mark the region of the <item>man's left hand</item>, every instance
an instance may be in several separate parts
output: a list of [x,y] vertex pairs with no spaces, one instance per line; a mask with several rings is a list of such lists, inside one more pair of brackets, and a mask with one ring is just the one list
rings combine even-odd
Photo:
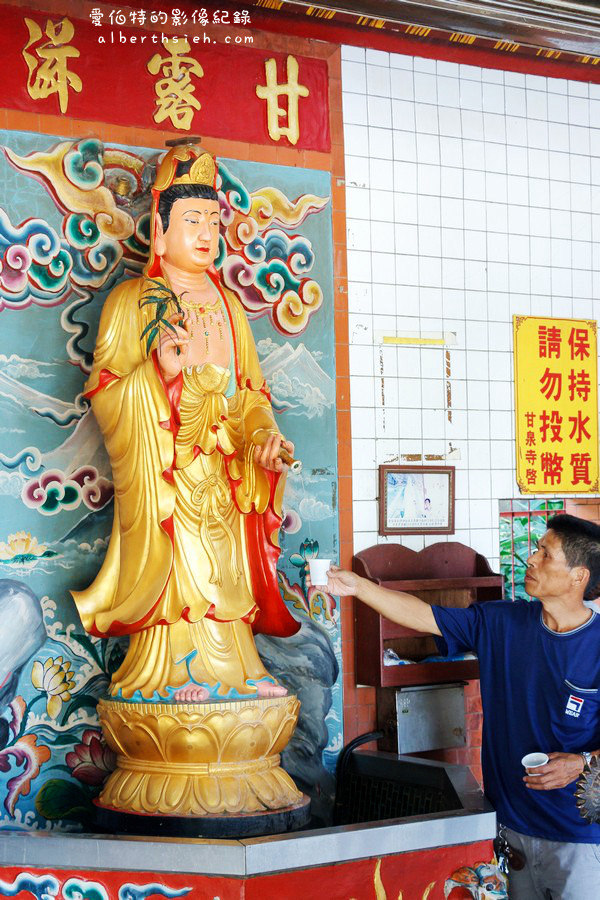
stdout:
[[292,457],[294,453],[294,445],[291,441],[286,441],[281,434],[269,434],[267,439],[264,445],[255,447],[255,461],[264,468],[270,471],[279,472],[283,471],[285,465],[279,457],[279,451],[282,446]]
[[527,775],[523,779],[527,787],[533,790],[550,790],[562,788],[576,780],[583,770],[584,761],[581,755],[577,754],[558,752],[548,753],[549,760],[547,764],[536,769],[540,774],[535,776]]

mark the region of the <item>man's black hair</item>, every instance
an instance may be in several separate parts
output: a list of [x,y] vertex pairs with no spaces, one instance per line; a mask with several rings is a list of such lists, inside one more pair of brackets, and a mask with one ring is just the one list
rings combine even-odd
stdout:
[[587,568],[590,573],[590,577],[584,595],[584,600],[592,600],[600,595],[600,526],[592,522],[567,514],[558,514],[550,518],[547,523],[547,528],[557,534],[560,540],[567,564],[571,568],[581,566]]
[[[174,202],[179,199],[189,199],[193,198],[214,200],[218,201],[218,193],[212,186],[201,184],[178,184],[170,187],[160,193],[158,204],[158,210],[162,223],[164,232],[168,229],[171,209]],[[180,177],[188,172],[195,160],[179,161],[176,172],[176,177]]]

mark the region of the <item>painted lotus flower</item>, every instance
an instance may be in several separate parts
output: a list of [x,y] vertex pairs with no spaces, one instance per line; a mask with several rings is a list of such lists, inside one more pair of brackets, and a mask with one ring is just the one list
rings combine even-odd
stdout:
[[75,686],[70,670],[71,665],[69,661],[63,662],[62,657],[53,658],[49,657],[43,664],[38,659],[34,663],[31,675],[31,680],[34,688],[47,694],[47,713],[52,718],[56,718],[60,712],[63,703],[71,699],[71,689]]
[[0,560],[10,565],[33,565],[39,559],[58,555],[53,551],[49,550],[45,545],[39,544],[36,537],[32,537],[30,532],[20,531],[16,533],[8,536],[6,542],[0,541]]
[[82,743],[77,744],[74,750],[66,754],[66,762],[75,778],[84,783],[96,786],[101,785],[107,775],[114,770],[116,763],[116,755],[101,740],[98,732],[89,728],[82,734]]
[[319,546],[318,541],[307,538],[300,544],[299,553],[294,553],[290,555],[290,562],[295,566],[302,569],[305,572],[308,568],[308,561],[311,559],[317,558],[319,554]]

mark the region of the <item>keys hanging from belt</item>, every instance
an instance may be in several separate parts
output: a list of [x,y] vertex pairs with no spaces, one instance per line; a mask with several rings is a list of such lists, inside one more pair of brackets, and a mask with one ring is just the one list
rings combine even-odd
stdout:
[[493,844],[495,853],[498,860],[499,867],[504,874],[508,874],[508,866],[516,871],[522,870],[526,863],[526,858],[522,851],[518,850],[510,845],[507,839],[505,826],[499,824],[498,834]]

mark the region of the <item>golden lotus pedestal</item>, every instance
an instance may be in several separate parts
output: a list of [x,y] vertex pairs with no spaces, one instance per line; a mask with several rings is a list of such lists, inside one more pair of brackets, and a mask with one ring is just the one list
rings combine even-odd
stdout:
[[218,826],[208,831],[226,836],[245,834],[244,819],[253,833],[273,831],[267,826],[261,831],[249,821],[267,819],[270,813],[291,811],[292,828],[308,819],[308,801],[280,765],[280,754],[291,737],[297,722],[299,703],[294,695],[282,697],[196,703],[138,703],[103,700],[97,706],[105,741],[117,755],[117,766],[106,782],[97,803],[98,808],[136,818],[138,825],[144,817],[197,821],[192,830],[205,834],[212,819]]

